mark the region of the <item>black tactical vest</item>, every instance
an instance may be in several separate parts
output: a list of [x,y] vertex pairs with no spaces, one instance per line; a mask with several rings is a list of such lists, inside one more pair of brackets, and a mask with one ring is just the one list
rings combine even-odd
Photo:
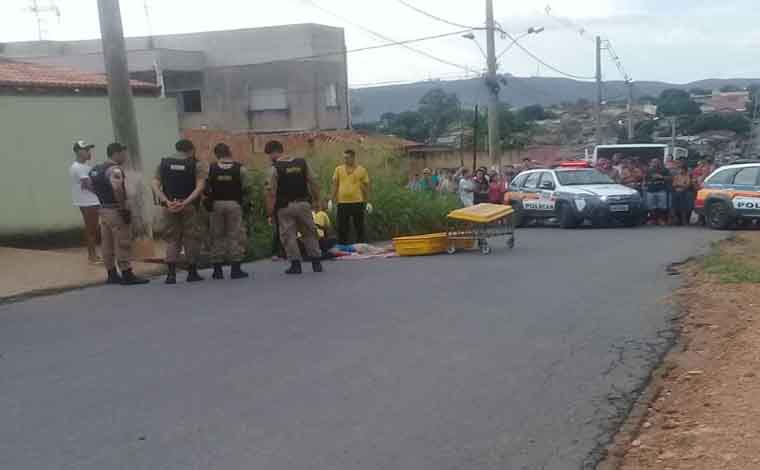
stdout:
[[275,162],[275,168],[277,172],[277,183],[276,208],[286,208],[289,203],[299,201],[309,201],[309,196],[307,172],[307,165],[305,160],[299,158],[288,161],[279,161]]
[[241,173],[241,164],[237,162],[216,162],[210,168],[208,182],[209,182],[211,199],[215,201],[233,201],[242,202],[243,192]]
[[108,169],[118,165],[114,162],[110,161],[105,162],[97,165],[89,171],[89,175],[93,188],[93,190],[99,200],[101,205],[113,205],[118,203],[112,186],[110,180],[107,175]]
[[171,200],[184,200],[195,190],[196,182],[196,159],[176,157],[168,157],[162,159],[160,172],[161,178],[161,184],[165,195]]

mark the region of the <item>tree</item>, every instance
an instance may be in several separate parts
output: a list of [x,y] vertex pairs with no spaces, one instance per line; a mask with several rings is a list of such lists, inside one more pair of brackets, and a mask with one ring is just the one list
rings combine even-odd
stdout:
[[721,114],[717,113],[712,113],[697,117],[690,129],[691,133],[696,134],[710,130],[728,130],[733,131],[739,134],[749,134],[751,127],[751,122],[744,114],[740,113]]
[[523,108],[518,111],[518,115],[520,119],[527,122],[532,121],[541,121],[546,119],[547,117],[546,113],[543,107],[539,104],[535,104]]
[[658,113],[664,116],[693,115],[700,114],[701,111],[699,105],[691,99],[690,95],[685,91],[678,89],[668,89],[663,91],[657,101]]
[[429,91],[420,99],[418,111],[422,117],[428,129],[427,138],[428,141],[433,141],[448,131],[452,123],[458,121],[460,112],[460,101],[455,93],[448,94],[438,87]]
[[428,132],[422,115],[416,111],[407,111],[398,114],[394,113],[384,113],[381,117],[380,122],[375,125],[373,129],[371,124],[365,124],[360,127],[357,126],[358,129],[365,129],[369,131],[375,130],[387,134],[393,135],[418,142],[424,142],[428,136]]
[[690,95],[697,96],[705,96],[710,95],[712,94],[712,90],[710,90],[702,88],[691,88],[689,91]]
[[737,92],[742,90],[741,88],[735,85],[731,84],[728,84],[720,88],[720,91],[725,93],[732,92]]
[[653,96],[649,95],[643,95],[638,98],[637,101],[640,104],[656,104],[658,99]]

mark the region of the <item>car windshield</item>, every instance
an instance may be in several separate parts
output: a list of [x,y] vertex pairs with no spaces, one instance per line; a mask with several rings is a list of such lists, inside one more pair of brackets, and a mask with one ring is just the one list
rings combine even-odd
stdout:
[[606,184],[613,184],[614,182],[611,178],[596,170],[592,169],[585,169],[581,170],[577,170],[557,171],[556,174],[561,185],[583,185]]

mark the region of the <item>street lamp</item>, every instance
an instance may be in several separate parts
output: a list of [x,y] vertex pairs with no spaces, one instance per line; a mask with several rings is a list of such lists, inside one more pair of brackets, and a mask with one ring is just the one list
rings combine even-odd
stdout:
[[527,31],[515,37],[507,47],[497,55],[497,60],[500,58],[516,44],[522,39],[527,36],[533,34],[539,34],[546,29],[543,27],[530,27]]

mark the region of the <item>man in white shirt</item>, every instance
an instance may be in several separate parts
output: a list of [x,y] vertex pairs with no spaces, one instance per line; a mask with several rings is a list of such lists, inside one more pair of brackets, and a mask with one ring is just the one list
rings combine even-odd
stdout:
[[73,150],[75,154],[75,159],[69,170],[71,185],[72,201],[74,206],[79,208],[85,224],[85,236],[88,252],[88,258],[91,263],[98,263],[100,259],[97,254],[96,247],[99,237],[99,220],[98,211],[100,203],[97,197],[92,190],[89,174],[91,167],[88,163],[92,158],[92,151],[93,145],[81,140],[74,142]]

